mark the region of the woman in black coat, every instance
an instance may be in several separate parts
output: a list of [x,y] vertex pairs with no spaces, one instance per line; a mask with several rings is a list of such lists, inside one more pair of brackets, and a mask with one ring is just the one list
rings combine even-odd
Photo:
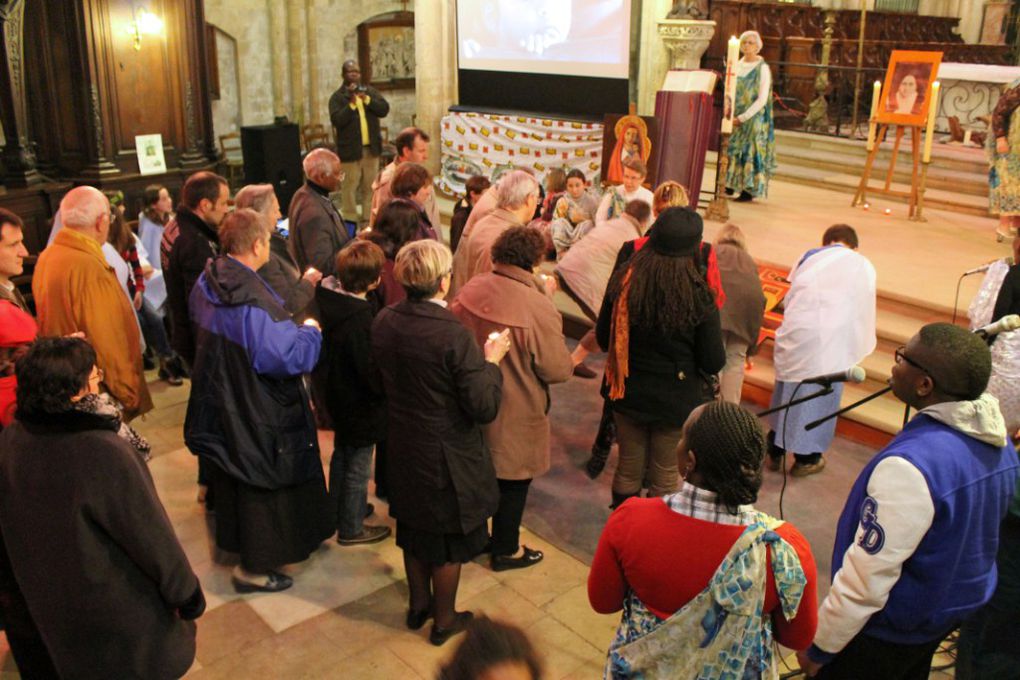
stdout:
[[0,551],[0,609],[23,677],[100,678],[181,678],[195,659],[196,619],[206,608],[202,590],[159,499],[144,459],[149,445],[121,421],[117,408],[97,392],[103,375],[95,365],[96,353],[84,340],[72,338],[40,338],[18,363],[17,420],[0,435],[0,527],[6,551]]
[[403,549],[410,594],[407,627],[418,630],[430,616],[435,618],[429,641],[438,646],[465,627],[473,615],[454,610],[461,565],[483,551],[488,538],[487,521],[498,507],[499,493],[494,468],[479,426],[494,421],[500,405],[502,377],[498,364],[510,346],[506,330],[480,348],[472,335],[446,307],[445,296],[449,288],[452,257],[448,247],[429,239],[407,243],[396,256],[395,276],[407,292],[408,299],[379,311],[372,328],[372,355],[381,372],[388,410],[388,465],[390,513],[397,521],[397,545]]
[[661,212],[651,230],[649,241],[611,278],[596,325],[597,341],[609,353],[601,394],[610,401],[619,441],[619,462],[612,485],[613,507],[640,493],[644,481],[648,482],[648,496],[659,496],[676,491],[678,478],[676,448],[686,416],[697,406],[711,398],[706,387],[706,377],[717,373],[725,364],[719,313],[711,290],[697,267],[703,227],[699,214],[687,208],[674,207]]

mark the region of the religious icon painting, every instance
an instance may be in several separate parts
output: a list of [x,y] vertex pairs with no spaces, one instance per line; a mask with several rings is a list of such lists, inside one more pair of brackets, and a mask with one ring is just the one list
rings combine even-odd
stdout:
[[629,159],[638,159],[645,163],[648,171],[644,185],[651,187],[655,187],[655,165],[658,140],[659,124],[655,117],[647,116],[611,114],[604,117],[604,127],[601,176],[604,184],[620,184],[623,180],[623,163]]
[[938,52],[896,50],[892,52],[880,98],[877,117],[879,123],[915,126],[919,127],[925,125],[931,100],[932,85],[936,79],[943,52]]

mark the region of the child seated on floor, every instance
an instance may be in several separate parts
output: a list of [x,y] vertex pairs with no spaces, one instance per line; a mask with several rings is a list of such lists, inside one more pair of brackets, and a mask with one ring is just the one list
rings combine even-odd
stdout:
[[588,183],[582,171],[578,169],[573,169],[566,175],[566,191],[554,202],[553,217],[550,228],[553,243],[556,250],[557,259],[561,258],[570,248],[594,227],[593,218],[598,207],[598,198],[588,191]]

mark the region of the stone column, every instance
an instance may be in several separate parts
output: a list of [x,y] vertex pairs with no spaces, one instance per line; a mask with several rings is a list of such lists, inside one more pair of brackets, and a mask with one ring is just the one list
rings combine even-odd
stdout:
[[9,186],[25,187],[42,181],[42,177],[36,169],[36,160],[27,135],[28,116],[23,67],[23,21],[25,5],[23,0],[0,0],[0,115],[6,142],[3,152],[3,162],[5,170],[4,182]]
[[288,88],[287,70],[289,50],[288,46],[287,23],[287,5],[281,0],[267,0],[268,9],[270,18],[270,47],[272,55],[272,70],[273,110],[274,116],[288,115],[290,98]]
[[315,13],[314,0],[305,0],[305,14],[307,21],[306,44],[306,54],[308,78],[308,95],[309,107],[305,122],[310,125],[320,122],[320,102],[319,79],[318,39]]
[[639,65],[638,71],[637,112],[641,115],[654,115],[655,94],[661,85],[667,68],[668,54],[658,34],[658,22],[666,17],[673,4],[671,0],[643,0],[641,7]]
[[289,0],[288,5],[287,19],[290,67],[291,100],[292,122],[303,124],[308,122],[307,104],[305,95],[306,55],[306,20],[303,0]]
[[416,115],[416,124],[431,137],[430,156],[427,165],[433,174],[438,174],[440,158],[440,121],[451,105],[457,104],[456,37],[456,0],[415,0]]

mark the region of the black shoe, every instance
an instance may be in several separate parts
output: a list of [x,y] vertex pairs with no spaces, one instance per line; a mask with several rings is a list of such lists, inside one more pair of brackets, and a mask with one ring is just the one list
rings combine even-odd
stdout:
[[151,354],[147,353],[143,353],[143,369],[146,371],[152,370],[156,368],[156,364]]
[[592,446],[591,457],[585,466],[585,471],[587,475],[591,480],[595,480],[603,471],[606,465],[611,449],[599,447],[597,444]]
[[162,360],[161,361],[161,366],[158,372],[158,377],[172,386],[179,386],[183,385],[183,379],[174,373],[169,367],[168,363]]
[[430,643],[436,646],[441,646],[451,637],[459,633],[464,631],[473,619],[473,613],[469,611],[465,611],[456,613],[455,623],[450,627],[445,629],[434,624],[430,633],[429,639]]
[[279,592],[290,588],[293,584],[293,579],[288,576],[275,572],[271,571],[267,574],[268,578],[265,584],[260,585],[238,579],[236,576],[232,576],[232,581],[234,588],[237,593],[267,592]]
[[417,611],[409,609],[406,618],[406,625],[409,630],[418,630],[422,628],[428,619],[432,618],[432,604],[424,610]]
[[734,200],[737,202],[751,202],[755,196],[746,191],[742,191],[740,195]]
[[636,493],[628,494],[621,494],[616,492],[612,492],[612,504],[608,507],[612,510],[615,510],[617,508],[630,498],[635,497],[640,495],[640,492]]
[[175,375],[180,378],[190,378],[190,373],[185,363],[179,355],[175,354],[168,362],[168,367],[173,373]]
[[573,373],[574,376],[584,379],[592,379],[598,376],[596,372],[582,362],[573,367]]
[[502,571],[525,568],[532,566],[540,562],[544,558],[544,554],[540,551],[523,546],[523,556],[517,557],[493,555],[490,563],[493,571]]
[[348,546],[372,544],[377,543],[385,539],[391,535],[391,529],[387,526],[376,526],[364,525],[362,531],[357,535],[350,538],[338,537],[337,542],[342,546]]

